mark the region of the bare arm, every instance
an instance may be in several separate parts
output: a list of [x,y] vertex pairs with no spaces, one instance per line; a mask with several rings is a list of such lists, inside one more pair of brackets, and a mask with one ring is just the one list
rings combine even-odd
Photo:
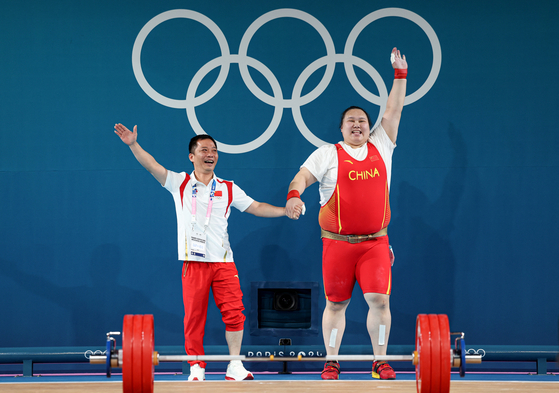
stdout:
[[279,207],[275,206],[265,203],[255,201],[244,211],[256,216],[261,217],[280,217],[286,215],[284,207]]
[[[399,124],[406,94],[406,87],[407,83],[406,79],[395,79],[387,101],[386,109],[383,115],[381,123],[387,134],[394,144],[396,142]],[[394,69],[406,69],[408,68],[405,56],[400,56],[400,51],[395,48],[391,51],[394,56],[394,61],[392,65]]]
[[137,126],[134,126],[133,131],[131,131],[120,123],[115,125],[115,133],[120,137],[123,142],[129,146],[135,157],[142,166],[152,174],[161,185],[165,185],[167,170],[161,165],[137,143]]
[[[288,192],[296,190],[300,195],[304,193],[305,189],[317,181],[317,180],[308,169],[303,167],[296,175],[290,184]],[[296,219],[298,218],[302,210],[304,204],[300,197],[292,197],[287,201],[286,206],[286,213],[289,218]]]
[[[302,212],[302,208],[304,204],[300,198],[296,197],[288,200],[285,208],[271,205],[254,201],[245,211],[260,217],[279,217],[285,215],[292,219],[298,219]],[[290,184],[289,191],[297,190],[301,195],[307,187],[317,181],[316,179],[308,169],[302,168],[295,177]],[[288,205],[291,210],[288,211]]]

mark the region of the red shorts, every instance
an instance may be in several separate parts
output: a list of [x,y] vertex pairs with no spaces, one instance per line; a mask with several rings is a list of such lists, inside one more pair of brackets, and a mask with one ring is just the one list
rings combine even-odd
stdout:
[[333,302],[340,302],[351,298],[352,293],[356,280],[364,293],[377,293],[390,295],[391,289],[391,266],[388,236],[382,236],[374,239],[355,244],[346,242],[323,238],[323,257],[322,264],[324,285],[326,298]]

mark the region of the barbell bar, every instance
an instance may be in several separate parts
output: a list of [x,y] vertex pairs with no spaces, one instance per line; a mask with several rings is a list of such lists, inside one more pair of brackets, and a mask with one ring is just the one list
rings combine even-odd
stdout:
[[[106,364],[107,377],[111,377],[111,368],[122,368],[123,393],[153,393],[154,379],[154,367],[162,362],[205,361],[203,362],[237,360],[253,362],[278,361],[366,361],[411,361],[415,366],[417,393],[446,393],[450,392],[451,367],[458,367],[460,376],[464,376],[467,363],[481,363],[481,355],[467,355],[465,349],[464,333],[450,333],[448,316],[441,314],[419,314],[416,320],[415,351],[410,355],[329,355],[322,357],[305,357],[300,354],[295,357],[248,357],[244,355],[162,355],[154,350],[154,324],[153,315],[125,315],[123,322],[122,339],[122,349],[116,349],[115,335],[120,335],[120,332],[107,332],[107,351],[105,355],[90,355],[90,364]],[[454,349],[451,348],[450,335],[457,335]]]

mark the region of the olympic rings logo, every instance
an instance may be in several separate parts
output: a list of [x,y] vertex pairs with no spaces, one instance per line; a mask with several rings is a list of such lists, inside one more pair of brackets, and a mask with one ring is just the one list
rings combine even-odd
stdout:
[[471,348],[466,351],[466,354],[471,355],[481,355],[482,359],[484,356],[485,358],[486,352],[485,350],[480,348],[481,349],[476,350],[476,349]]
[[[394,16],[407,19],[418,25],[426,34],[432,47],[433,55],[433,63],[429,74],[423,85],[415,92],[406,96],[405,105],[409,105],[423,97],[433,86],[439,74],[442,58],[440,43],[434,30],[422,17],[408,10],[397,8],[385,8],[368,14],[356,24],[348,36],[343,53],[336,53],[333,41],[327,29],[318,20],[308,13],[294,9],[279,9],[271,11],[259,17],[248,27],[241,40],[237,54],[231,54],[224,34],[214,22],[204,15],[192,10],[178,9],[164,12],[151,19],[140,31],[134,43],[132,54],[133,71],[137,81],[145,93],[155,101],[170,108],[185,109],[190,123],[195,133],[199,135],[205,133],[197,118],[195,108],[207,102],[217,94],[226,81],[231,63],[237,63],[243,80],[252,94],[263,102],[275,108],[271,122],[260,136],[248,143],[235,145],[219,143],[220,150],[227,153],[244,153],[257,149],[269,140],[279,126],[285,108],[291,108],[294,120],[300,132],[309,142],[318,147],[327,143],[312,133],[306,125],[301,114],[301,106],[308,104],[321,95],[329,84],[333,76],[336,63],[343,63],[345,71],[352,86],[364,99],[380,107],[379,115],[375,123],[379,123],[385,110],[388,93],[385,83],[376,69],[364,60],[352,54],[354,45],[362,30],[377,19]],[[191,80],[184,100],[171,99],[159,93],[152,88],[144,76],[141,65],[141,51],[146,38],[154,28],[166,21],[177,18],[192,19],[202,24],[212,32],[217,40],[221,51],[221,56],[210,61],[201,67]],[[323,40],[326,48],[326,55],[314,61],[305,68],[296,81],[290,98],[285,98],[280,85],[274,74],[263,63],[247,55],[249,44],[255,33],[265,24],[277,18],[294,18],[306,22],[318,32]],[[359,67],[371,77],[378,89],[380,95],[375,95],[362,85],[355,74],[354,66]],[[255,84],[248,71],[249,66],[261,73],[272,88],[273,97],[264,92]],[[305,83],[314,72],[326,65],[323,77],[317,86],[305,95],[301,95]],[[211,87],[204,93],[196,95],[200,83],[206,75],[217,67],[221,67],[218,76]]]
[[84,357],[89,360],[92,355],[94,356],[105,355],[106,355],[106,350],[104,351],[99,350],[91,351],[93,350],[88,350],[84,352]]

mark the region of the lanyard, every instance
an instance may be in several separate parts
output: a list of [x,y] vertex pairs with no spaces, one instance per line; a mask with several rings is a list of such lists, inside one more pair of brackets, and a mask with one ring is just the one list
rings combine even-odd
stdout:
[[[208,227],[212,209],[213,205],[213,200],[215,192],[216,185],[216,181],[214,178],[212,184],[209,199],[206,216],[204,226],[204,231]],[[196,186],[196,182],[193,182],[192,187],[192,211],[191,222],[194,228],[196,221],[196,209],[197,203],[196,205],[197,195],[198,191]]]

